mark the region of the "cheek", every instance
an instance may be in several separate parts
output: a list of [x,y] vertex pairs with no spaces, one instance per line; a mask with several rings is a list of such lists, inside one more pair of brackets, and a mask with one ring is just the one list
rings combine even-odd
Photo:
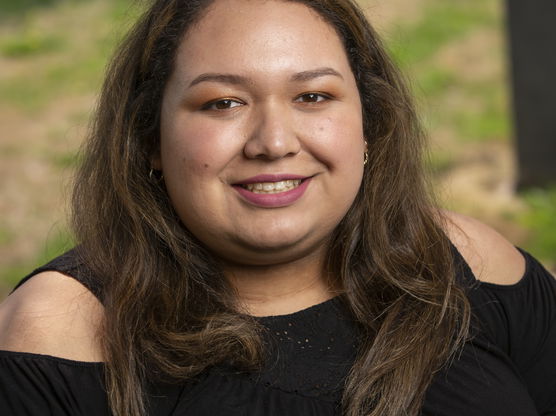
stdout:
[[184,121],[168,124],[161,129],[161,151],[162,167],[166,177],[182,176],[182,180],[189,182],[216,175],[237,153],[237,146],[233,139],[233,135],[230,129],[223,129],[210,123]]
[[356,114],[339,114],[323,118],[308,126],[314,132],[314,138],[312,141],[312,152],[333,171],[339,170],[352,169],[359,164],[363,163],[365,147],[362,125],[362,119]]
[[[214,188],[218,185],[214,178],[218,178],[219,168],[222,162],[213,144],[217,139],[214,131],[206,128],[195,129],[190,124],[185,127],[185,123],[180,125],[165,126],[161,131],[161,160],[166,188],[172,204],[183,223],[190,231],[197,235],[202,235],[210,208],[220,201],[214,201],[215,195]],[[195,229],[200,226],[200,230]]]
[[362,120],[355,108],[354,111],[341,114],[336,114],[323,120],[322,125],[318,127],[321,134],[319,146],[320,158],[327,166],[331,174],[332,181],[328,185],[331,193],[337,196],[337,201],[346,211],[352,203],[360,187],[363,175],[365,146],[362,125]]
[[220,185],[219,176],[226,165],[233,156],[235,150],[229,146],[224,146],[224,142],[230,144],[223,135],[223,131],[211,125],[204,125],[198,122],[189,122],[185,118],[182,122],[178,120],[173,123],[166,122],[161,129],[161,163],[167,190],[173,205],[181,219],[188,227],[196,222],[202,223],[208,208],[223,203],[217,198],[221,195],[217,192]]

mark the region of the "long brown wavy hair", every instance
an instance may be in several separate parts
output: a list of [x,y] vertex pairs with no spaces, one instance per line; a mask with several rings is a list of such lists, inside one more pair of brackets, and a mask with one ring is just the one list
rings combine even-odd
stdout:
[[[105,315],[102,339],[106,363],[106,382],[110,405],[115,416],[144,416],[147,408],[146,379],[173,381],[190,379],[211,365],[224,362],[245,369],[256,368],[262,358],[262,345],[255,320],[237,312],[235,294],[218,266],[218,261],[180,222],[161,183],[149,179],[150,162],[159,147],[161,102],[164,88],[173,69],[177,47],[190,27],[202,17],[213,0],[154,0],[126,37],[111,62],[84,150],[84,161],[77,174],[73,198],[73,225],[81,254],[101,284]],[[422,165],[424,138],[405,83],[360,9],[350,0],[281,0],[299,2],[311,8],[333,26],[342,41],[356,79],[362,103],[365,135],[368,142],[368,159],[358,197],[334,232],[328,251],[327,274],[333,276],[344,301],[360,326],[361,340],[358,356],[346,382],[343,400],[345,416],[417,415],[432,377],[462,345],[468,334],[469,308],[464,292],[456,286],[450,243],[444,233],[441,217],[432,199]]]

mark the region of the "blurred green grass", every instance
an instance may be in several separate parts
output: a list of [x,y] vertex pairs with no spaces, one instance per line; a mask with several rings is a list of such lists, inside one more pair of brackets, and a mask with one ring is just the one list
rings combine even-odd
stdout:
[[15,58],[35,55],[39,53],[43,53],[55,51],[61,49],[63,46],[64,38],[53,36],[44,36],[36,32],[27,31],[19,34],[9,39],[4,40],[0,46],[0,53],[6,57],[11,58]]
[[533,232],[527,242],[526,249],[538,256],[551,262],[553,266],[556,264],[556,184],[546,189],[534,189],[523,192],[523,198],[527,205],[526,210],[519,216],[518,221]]
[[7,18],[19,17],[23,14],[34,8],[49,7],[60,0],[0,0],[0,14],[4,19]]
[[[100,86],[104,68],[114,46],[141,10],[133,0],[0,0],[0,21],[3,31],[0,40],[0,58],[17,69],[0,77],[0,105],[31,116],[44,112],[52,101],[69,96],[95,95]],[[469,144],[500,142],[510,145],[511,129],[505,80],[500,78],[477,80],[461,76],[468,68],[444,65],[439,61],[438,54],[479,30],[503,31],[502,17],[499,12],[500,0],[427,0],[422,18],[399,25],[387,37],[387,46],[402,69],[409,74],[428,129],[449,128],[458,143]],[[556,263],[556,187],[545,191],[535,190],[523,194],[524,210],[513,219],[518,225],[527,229],[528,237],[523,246],[554,267]],[[70,248],[73,243],[71,233],[61,223],[36,245],[35,253],[28,258],[7,261],[0,270],[0,293],[5,292],[23,276],[39,265]],[[433,151],[429,163],[438,176],[449,172],[458,161],[453,151],[440,148]],[[59,171],[73,170],[79,163],[74,151],[45,151],[43,156]],[[0,224],[0,246],[9,248],[16,240],[16,236],[4,220]],[[451,98],[457,94],[459,101],[474,105],[453,105]],[[7,148],[3,150],[17,153],[18,149]]]
[[[105,66],[116,44],[141,11],[142,2],[127,0],[0,0],[0,58],[2,62],[0,70],[0,107],[21,115],[22,122],[38,119],[49,111],[53,102],[91,97],[97,94],[101,84]],[[58,218],[55,226],[38,241],[33,241],[34,253],[24,258],[16,255],[0,262],[0,298],[10,290],[21,278],[40,265],[73,246],[73,238],[63,219]],[[34,142],[35,148],[30,148],[23,142],[2,143],[2,158],[8,159],[28,155],[53,167],[52,171],[66,174],[78,166],[79,160],[74,147],[65,145],[75,139],[76,132],[70,130],[62,123],[60,127],[44,126],[44,136],[47,142]],[[8,217],[0,221],[0,247],[8,253],[13,245],[28,243],[13,228]],[[87,114],[70,110],[60,117],[69,117],[68,126],[86,124]],[[40,217],[51,218],[47,212]]]
[[388,38],[387,46],[394,59],[405,72],[410,74],[414,93],[419,102],[442,102],[442,98],[455,91],[463,95],[462,100],[473,102],[475,106],[447,106],[438,112],[423,107],[421,112],[428,112],[431,128],[444,124],[455,125],[461,140],[477,142],[493,140],[507,140],[510,136],[510,124],[507,93],[504,79],[483,81],[469,80],[460,75],[468,69],[464,67],[444,67],[439,64],[437,55],[443,48],[462,40],[472,32],[491,30],[503,31],[503,23],[497,7],[501,0],[467,0],[465,1],[426,1],[423,18],[413,23],[397,28],[396,32]]
[[[24,69],[0,78],[0,103],[8,103],[19,110],[29,113],[36,113],[42,110],[51,102],[60,96],[93,93],[99,89],[107,59],[113,51],[115,45],[141,10],[136,3],[129,0],[74,0],[39,2],[29,0],[17,6],[1,6],[9,10],[12,18],[9,22],[10,34],[0,41],[0,55],[15,62],[24,60],[37,62],[36,68],[31,62]],[[88,7],[97,13],[87,15]],[[93,8],[97,4],[105,7]],[[49,19],[43,19],[47,13]],[[46,25],[44,20],[51,21]],[[85,19],[82,23],[77,19]]]
[[[503,5],[500,0],[432,1],[425,2],[423,18],[403,26],[396,27],[396,31],[387,38],[387,46],[395,61],[409,77],[421,113],[429,130],[448,129],[454,136],[454,140],[459,143],[459,149],[464,149],[467,144],[479,145],[483,143],[502,142],[512,147],[512,124],[506,74],[491,73],[481,77],[461,76],[471,70],[464,66],[444,65],[438,55],[446,48],[462,42],[476,34],[497,32],[501,36],[505,36]],[[516,213],[511,214],[511,221],[525,230],[526,237],[520,242],[525,248],[541,258],[551,269],[556,269],[556,184],[552,188],[526,191],[517,196],[524,207]],[[455,152],[436,147],[426,162],[436,175],[442,175],[452,169],[457,163]],[[500,49],[491,51],[492,59],[499,59],[504,66],[507,62],[502,45]],[[509,212],[502,210],[498,215],[503,216]],[[455,106],[449,101],[457,101]]]
[[492,13],[490,0],[449,1],[433,1],[425,3],[425,8],[422,19],[414,23],[399,27],[395,34],[389,39],[388,43],[390,52],[401,67],[407,68],[421,63],[431,58],[438,50],[438,45],[446,44],[481,26],[493,26],[499,24],[496,16]]
[[[55,226],[40,246],[34,257],[20,261],[13,262],[6,267],[0,269],[1,292],[6,293],[17,284],[20,280],[34,269],[46,263],[55,257],[69,250],[75,245],[74,240],[71,234],[65,226]],[[2,237],[3,232],[0,228],[0,244],[3,244]]]

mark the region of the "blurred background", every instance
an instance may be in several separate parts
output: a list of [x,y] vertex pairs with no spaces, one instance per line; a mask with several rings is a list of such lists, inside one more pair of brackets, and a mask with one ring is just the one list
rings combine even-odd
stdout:
[[[514,243],[532,252],[554,271],[556,267],[556,186],[524,187],[517,193],[518,174],[511,91],[505,0],[359,0],[361,4],[411,83],[423,122],[431,137],[431,155],[427,162],[434,173],[435,186],[445,207],[476,217],[496,228]],[[71,247],[73,243],[66,225],[67,207],[72,175],[79,162],[76,153],[83,139],[101,82],[105,65],[115,45],[140,12],[141,0],[0,0],[0,300],[4,297],[18,280],[34,268]]]

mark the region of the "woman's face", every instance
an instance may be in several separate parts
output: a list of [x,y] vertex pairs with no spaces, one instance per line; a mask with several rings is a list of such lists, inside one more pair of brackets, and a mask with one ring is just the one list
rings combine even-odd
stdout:
[[298,3],[278,1],[242,0],[217,0],[199,22],[191,28],[179,48],[173,73],[166,87],[162,103],[160,155],[152,163],[163,171],[165,183],[173,205],[183,223],[195,236],[220,257],[240,264],[269,265],[291,261],[322,252],[331,234],[353,202],[361,183],[365,147],[362,128],[362,111],[357,87],[342,44],[334,29],[312,10]]

